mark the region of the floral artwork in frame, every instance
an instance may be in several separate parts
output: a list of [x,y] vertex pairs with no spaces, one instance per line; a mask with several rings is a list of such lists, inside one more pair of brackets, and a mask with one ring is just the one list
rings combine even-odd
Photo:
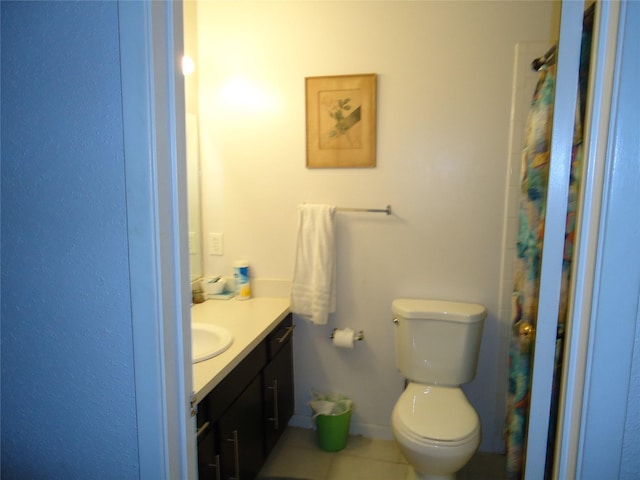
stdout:
[[310,77],[305,78],[306,103],[307,168],[339,168],[376,167],[376,74],[363,74],[353,75]]

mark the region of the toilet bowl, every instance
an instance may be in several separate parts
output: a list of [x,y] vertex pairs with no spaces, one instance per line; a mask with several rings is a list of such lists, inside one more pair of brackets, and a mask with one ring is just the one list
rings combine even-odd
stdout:
[[477,414],[460,388],[454,387],[445,387],[415,383],[409,383],[395,405],[392,415],[392,430],[400,449],[414,469],[417,478],[421,480],[454,479],[455,473],[463,467],[474,454],[480,443],[480,422]]
[[487,314],[486,308],[478,304],[421,299],[395,299],[392,305],[396,330],[396,365],[408,383],[393,409],[391,425],[394,437],[416,475],[420,480],[455,479],[455,473],[466,464],[478,448],[480,441],[480,419],[459,386],[472,381],[475,376],[484,320]]

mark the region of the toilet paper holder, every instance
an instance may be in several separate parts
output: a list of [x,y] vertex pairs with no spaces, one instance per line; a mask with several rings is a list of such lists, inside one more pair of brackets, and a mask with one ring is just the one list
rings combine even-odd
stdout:
[[[362,341],[364,338],[364,331],[362,330],[355,332],[354,339],[358,341]],[[330,339],[333,340],[335,333],[338,329],[339,328],[334,328],[330,336]]]

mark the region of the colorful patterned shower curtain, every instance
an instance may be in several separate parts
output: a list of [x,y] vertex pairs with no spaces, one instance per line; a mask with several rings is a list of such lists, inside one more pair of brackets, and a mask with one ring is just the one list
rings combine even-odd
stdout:
[[[506,433],[508,479],[515,480],[522,478],[523,472],[529,405],[533,347],[536,326],[548,180],[555,83],[555,66],[544,66],[540,69],[540,77],[534,93],[529,114],[522,157],[520,204],[516,256],[514,267],[514,287],[512,299],[512,331],[509,356],[509,382]],[[580,91],[575,123],[562,275],[553,386],[545,478],[549,478],[552,465],[562,360],[563,344],[571,266],[575,237],[574,233],[582,163],[582,120],[585,110],[586,89],[591,39],[591,28],[585,28],[583,35],[580,70]]]

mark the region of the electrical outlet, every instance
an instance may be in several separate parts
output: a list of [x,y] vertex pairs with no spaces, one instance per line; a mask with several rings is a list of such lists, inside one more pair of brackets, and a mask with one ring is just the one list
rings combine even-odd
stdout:
[[223,233],[215,233],[209,232],[209,255],[223,255]]

